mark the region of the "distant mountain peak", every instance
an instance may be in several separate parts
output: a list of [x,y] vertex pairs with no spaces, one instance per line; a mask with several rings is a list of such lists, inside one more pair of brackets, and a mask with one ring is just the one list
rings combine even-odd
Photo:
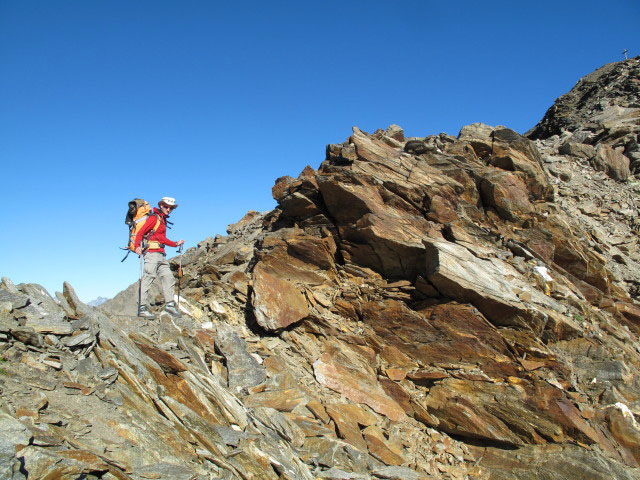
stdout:
[[96,307],[100,305],[109,300],[108,298],[100,296],[97,297],[97,298],[87,303],[87,305],[91,306],[92,307]]

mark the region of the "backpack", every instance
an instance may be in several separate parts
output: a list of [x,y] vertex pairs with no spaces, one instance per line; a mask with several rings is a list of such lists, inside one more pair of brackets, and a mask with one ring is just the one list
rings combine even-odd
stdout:
[[[122,249],[127,251],[127,253],[121,261],[122,262],[126,259],[131,251],[135,251],[135,239],[139,231],[145,223],[150,215],[157,216],[153,213],[151,213],[151,208],[148,202],[143,199],[136,198],[128,203],[128,210],[125,218],[125,222],[129,227],[129,239],[128,246]],[[147,234],[143,240],[143,251],[150,247],[146,245],[147,239],[152,236],[160,225],[160,217],[157,217],[156,223],[153,229]]]

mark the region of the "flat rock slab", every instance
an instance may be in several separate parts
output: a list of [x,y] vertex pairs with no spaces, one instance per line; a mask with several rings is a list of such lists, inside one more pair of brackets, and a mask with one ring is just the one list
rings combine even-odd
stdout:
[[473,304],[494,324],[505,325],[510,318],[516,315],[529,316],[526,307],[511,289],[510,279],[520,275],[514,269],[498,259],[486,260],[475,257],[468,249],[454,243],[429,239],[424,239],[426,250],[426,275],[429,281],[443,294],[460,302]]
[[494,208],[503,219],[511,221],[517,221],[523,217],[533,212],[533,207],[529,200],[529,192],[525,183],[517,176],[509,172],[502,172],[498,171],[489,173],[482,181],[480,190],[484,204]]
[[149,357],[155,361],[162,369],[166,373],[170,373],[174,374],[188,370],[187,366],[174,357],[174,356],[167,352],[144,342],[132,335],[132,339],[138,348]]
[[45,317],[46,318],[38,319],[32,318],[28,319],[25,325],[32,328],[39,333],[51,333],[57,335],[71,335],[73,332],[73,327],[71,323]]
[[366,474],[369,470],[384,467],[382,463],[367,453],[355,448],[344,441],[323,437],[306,438],[305,446],[311,453],[315,463],[322,466],[338,469],[352,473]]
[[317,380],[323,385],[342,394],[354,402],[366,404],[375,411],[395,421],[400,421],[406,418],[404,410],[390,397],[386,393],[377,380],[375,370],[367,365],[366,360],[354,350],[343,344],[333,341],[328,344],[325,352],[313,365],[314,373]]
[[228,427],[216,426],[214,428],[221,437],[223,442],[227,445],[237,447],[243,439],[244,439],[249,435],[245,433]]
[[18,327],[10,329],[10,333],[14,338],[23,343],[28,345],[32,345],[40,348],[43,344],[43,336],[37,333],[33,328],[24,326],[20,326]]
[[[438,363],[447,364],[463,364],[476,367],[491,378],[503,379],[518,373],[518,364],[508,348],[498,330],[490,323],[472,306],[453,303],[432,307],[416,312],[408,308],[404,303],[395,301],[365,303],[362,307],[363,319],[379,335],[384,338],[389,346],[400,350],[406,355],[423,365]],[[448,377],[451,374],[431,368],[411,372],[406,376],[416,384],[428,385]]]
[[282,329],[308,316],[309,312],[305,296],[290,282],[269,273],[258,264],[253,273],[253,306],[256,319],[260,326],[270,331]]
[[431,477],[425,474],[421,474],[407,467],[397,466],[389,466],[380,468],[373,471],[372,474],[377,478],[389,480],[426,480],[433,477]]
[[261,366],[255,358],[248,353],[247,349],[246,342],[235,333],[232,328],[225,326],[220,326],[216,340],[216,345],[220,352],[225,357],[228,371],[228,376],[229,388],[236,392],[263,383],[266,379],[266,372],[263,366]]
[[557,443],[575,441],[587,444],[597,444],[606,451],[612,452],[611,443],[586,420],[573,403],[567,399],[563,391],[543,381],[531,382],[513,379],[508,383],[501,384],[488,382],[451,379],[446,379],[430,389],[429,394],[425,400],[425,407],[440,420],[439,428],[449,434],[519,446],[527,444],[544,444],[550,441]]
[[37,305],[39,310],[44,311],[47,315],[61,310],[59,306],[47,291],[40,285],[32,283],[18,285],[21,292],[28,296],[32,304]]
[[596,170],[604,171],[607,175],[615,180],[622,181],[626,181],[629,177],[630,173],[629,166],[629,160],[626,156],[607,145],[601,144],[597,146],[596,154],[591,161]]
[[[255,418],[259,420],[262,424],[278,434],[281,438],[298,448],[304,444],[305,436],[301,428],[292,420],[280,412],[272,408],[266,407],[258,407],[253,410]],[[261,425],[256,425],[259,429]]]
[[279,411],[290,411],[300,404],[305,402],[305,396],[303,392],[296,388],[291,389],[277,390],[257,393],[252,394],[245,399],[244,404],[248,407],[254,407],[261,406],[273,408]]
[[384,434],[380,428],[376,426],[369,426],[363,431],[363,435],[366,441],[369,452],[376,458],[388,465],[393,466],[398,466],[402,464],[406,461],[402,454],[402,449],[385,438]]
[[65,450],[57,452],[30,446],[20,451],[19,455],[25,471],[29,472],[29,478],[80,478],[85,477],[90,474],[99,475],[103,474],[109,470],[109,466],[99,457],[87,451],[73,450]]
[[27,477],[19,473],[20,469],[20,464],[16,457],[17,447],[23,447],[29,445],[32,436],[27,427],[14,418],[7,414],[0,413],[0,432],[3,432],[0,436],[0,478],[15,480],[21,480]]
[[638,479],[638,469],[627,467],[606,456],[592,449],[587,450],[575,445],[552,445],[528,446],[515,451],[497,448],[484,449],[479,465],[489,473],[490,478],[500,478],[518,480],[528,480],[534,478],[543,478],[551,480],[580,480],[584,479],[603,480],[615,479],[624,480]]
[[16,290],[15,292],[11,292],[0,288],[0,301],[5,302],[5,301],[10,303],[13,309],[18,309],[24,307],[30,303],[29,297],[20,293]]
[[136,469],[136,473],[140,478],[152,479],[154,478],[161,479],[165,478],[175,480],[192,480],[198,478],[204,478],[202,477],[197,477],[195,472],[185,465],[179,465],[167,463],[160,463],[141,467]]
[[63,343],[68,347],[87,346],[94,342],[96,340],[95,335],[90,332],[84,332],[69,338],[65,339]]
[[338,468],[333,467],[323,472],[322,472],[318,478],[324,480],[370,480],[371,476],[351,472],[347,472]]
[[349,415],[349,412],[345,412],[344,409],[345,405],[329,405],[327,408],[327,412],[335,424],[339,436],[351,445],[363,451],[367,451],[367,446],[363,436],[362,435],[357,421]]

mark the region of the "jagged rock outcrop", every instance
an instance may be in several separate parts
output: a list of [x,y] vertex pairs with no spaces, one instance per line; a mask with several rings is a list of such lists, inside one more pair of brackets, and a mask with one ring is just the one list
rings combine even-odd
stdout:
[[[81,303],[68,283],[54,301],[39,285],[2,283],[0,290],[0,426],[9,433],[0,442],[0,470],[8,478],[194,479],[507,479],[631,479],[640,476],[640,380],[636,373],[640,365],[640,254],[637,243],[640,184],[619,157],[630,158],[589,108],[605,81],[611,105],[631,110],[639,102],[633,81],[638,59],[606,67],[581,83],[527,138],[503,126],[468,125],[455,137],[443,134],[407,139],[398,125],[369,134],[357,128],[343,144],[329,145],[319,169],[305,168],[297,178],[279,177],[271,191],[279,206],[269,213],[250,212],[223,235],[207,239],[183,253],[180,307],[185,315],[149,322],[135,318],[137,284],[95,309]],[[630,97],[616,103],[619,91]]]
[[[580,149],[580,154],[588,156],[596,167],[618,180],[626,180],[629,175],[629,165],[634,173],[640,172],[640,101],[640,57],[621,62],[611,63],[580,79],[571,91],[561,97],[549,108],[541,122],[526,134],[531,139],[547,140],[552,138],[561,145],[563,155]],[[592,149],[585,149],[583,145],[599,147],[597,153]]]

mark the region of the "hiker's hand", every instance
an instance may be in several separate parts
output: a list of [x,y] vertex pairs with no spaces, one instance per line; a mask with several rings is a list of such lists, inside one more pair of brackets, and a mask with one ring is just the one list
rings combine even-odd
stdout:
[[142,253],[142,247],[140,246],[135,249],[135,253],[140,256]]
[[179,246],[183,244],[184,244],[184,240],[182,239],[177,242],[177,246]]

